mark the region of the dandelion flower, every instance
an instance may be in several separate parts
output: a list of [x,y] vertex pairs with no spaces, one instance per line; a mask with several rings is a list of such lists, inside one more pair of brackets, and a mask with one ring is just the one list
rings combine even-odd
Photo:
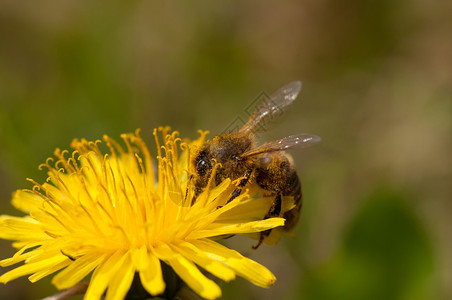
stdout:
[[19,250],[11,257],[1,261],[0,266],[8,266],[21,262],[25,263],[0,276],[0,282],[5,283],[27,274],[32,283],[58,271],[51,281],[59,290],[73,287],[86,277],[91,276],[84,299],[100,299],[106,291],[106,299],[123,299],[129,290],[135,275],[140,279],[142,285],[150,295],[159,295],[165,291],[166,286],[162,272],[162,263],[168,265],[194,292],[207,299],[214,299],[221,296],[221,291],[217,283],[207,277],[199,267],[223,281],[230,281],[238,275],[261,287],[270,287],[275,281],[274,275],[265,267],[233,250],[218,243],[215,239],[236,234],[251,234],[284,225],[284,218],[261,219],[269,206],[259,205],[246,192],[228,203],[230,193],[236,186],[228,178],[217,186],[210,185],[192,202],[194,193],[190,181],[190,151],[205,140],[205,132],[194,142],[185,142],[180,139],[177,132],[170,133],[168,128],[162,130],[164,140],[161,146],[156,129],[154,133],[158,154],[154,163],[146,145],[138,133],[122,135],[124,146],[107,136],[101,141],[90,142],[83,139],[72,141],[73,152],[56,150],[54,159],[50,158],[41,166],[48,169],[48,179],[43,185],[29,179],[34,185],[31,190],[19,190],[13,195],[12,204],[25,213],[25,217],[0,216],[0,238],[14,241],[13,246]]

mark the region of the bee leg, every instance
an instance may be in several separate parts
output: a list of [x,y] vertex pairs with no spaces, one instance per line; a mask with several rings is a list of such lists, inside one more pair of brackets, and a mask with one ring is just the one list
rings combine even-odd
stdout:
[[192,173],[189,178],[188,183],[186,189],[184,200],[186,200],[188,196],[190,184],[192,180],[194,177],[194,176]]
[[[189,194],[189,190],[191,185],[191,181],[193,180],[194,176],[195,175],[191,174],[188,180],[188,184],[187,185],[185,194],[184,199],[184,201],[186,201]],[[195,187],[195,195],[192,200],[191,203],[192,207],[196,201],[197,195],[201,193],[201,189],[197,187]]]
[[[272,217],[276,217],[280,216],[282,203],[281,197],[281,193],[277,192],[276,196],[269,210],[265,216],[264,215],[264,219],[267,219]],[[270,234],[272,230],[273,229],[270,229],[260,232],[259,240],[257,244],[257,245],[251,247],[255,250],[261,245],[265,238],[267,238]]]
[[251,176],[252,170],[247,170],[249,171],[246,171],[243,177],[240,181],[237,188],[232,192],[231,197],[228,201],[227,203],[231,202],[234,199],[239,196],[243,188],[248,182]]

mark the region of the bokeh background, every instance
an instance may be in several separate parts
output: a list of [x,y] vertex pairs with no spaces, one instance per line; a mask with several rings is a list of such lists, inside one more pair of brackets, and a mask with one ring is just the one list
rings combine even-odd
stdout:
[[[36,169],[57,147],[67,148],[73,138],[99,139],[104,133],[114,137],[141,127],[144,138],[152,145],[152,129],[160,125],[169,125],[186,137],[195,138],[197,129],[209,129],[213,135],[221,132],[238,118],[247,118],[246,108],[264,92],[269,93],[292,80],[303,80],[303,93],[277,127],[262,137],[269,140],[301,132],[316,133],[324,139],[317,147],[292,151],[304,186],[304,211],[294,238],[286,238],[276,247],[264,246],[250,256],[271,269],[279,280],[270,290],[256,288],[241,278],[222,286],[225,299],[452,299],[452,113],[452,2],[412,0],[238,1],[128,1],[46,0],[33,3],[24,1],[0,0],[0,213],[20,215],[9,204],[13,190],[31,187],[26,178],[45,181],[45,173]],[[47,278],[33,285],[23,278],[0,287],[0,299],[35,299],[53,294],[55,290]],[[0,241],[0,257],[5,258],[14,254],[9,241]],[[234,238],[229,243],[243,245],[244,241]]]

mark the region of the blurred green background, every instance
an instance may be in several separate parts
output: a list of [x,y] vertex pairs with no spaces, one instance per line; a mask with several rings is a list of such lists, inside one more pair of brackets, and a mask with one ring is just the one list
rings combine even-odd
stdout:
[[[237,118],[246,118],[245,109],[264,91],[268,93],[293,80],[303,80],[302,94],[278,126],[263,138],[272,139],[302,132],[316,133],[324,139],[322,143],[309,149],[292,151],[304,186],[304,212],[294,238],[286,238],[276,247],[264,246],[250,256],[271,269],[279,280],[270,290],[259,289],[242,279],[223,285],[225,299],[452,299],[452,186],[452,1],[334,0],[316,1],[192,1],[185,3],[170,1],[66,1],[46,0],[33,3],[22,1],[0,0],[0,208],[2,213],[20,215],[9,203],[14,189],[29,187],[27,176],[43,182],[45,175],[36,168],[58,147],[67,148],[73,138],[99,139],[104,133],[114,137],[141,127],[144,138],[152,145],[152,128],[168,124],[186,137],[195,138],[197,129],[208,129],[213,134],[220,133]],[[33,285],[24,278],[0,287],[0,299],[36,299],[55,293],[47,278]],[[9,241],[0,241],[0,258],[14,254]],[[234,244],[249,243],[233,238],[229,243]]]

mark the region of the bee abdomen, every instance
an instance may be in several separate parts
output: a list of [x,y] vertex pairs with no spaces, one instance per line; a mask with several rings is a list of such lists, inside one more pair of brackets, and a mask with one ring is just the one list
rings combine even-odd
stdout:
[[301,213],[302,203],[302,192],[301,183],[299,178],[295,172],[291,179],[292,183],[292,187],[290,190],[286,190],[286,193],[283,193],[284,196],[293,196],[293,200],[295,205],[296,206],[282,215],[286,219],[284,227],[284,230],[289,231],[293,229],[297,223]]
[[256,182],[259,186],[275,195],[279,194],[283,196],[289,196],[293,197],[295,207],[290,210],[285,212],[283,216],[286,220],[284,230],[289,231],[294,228],[298,221],[302,205],[302,199],[301,182],[292,164],[287,156],[280,153],[276,154],[264,154],[261,158],[260,162],[261,164],[256,170]]

